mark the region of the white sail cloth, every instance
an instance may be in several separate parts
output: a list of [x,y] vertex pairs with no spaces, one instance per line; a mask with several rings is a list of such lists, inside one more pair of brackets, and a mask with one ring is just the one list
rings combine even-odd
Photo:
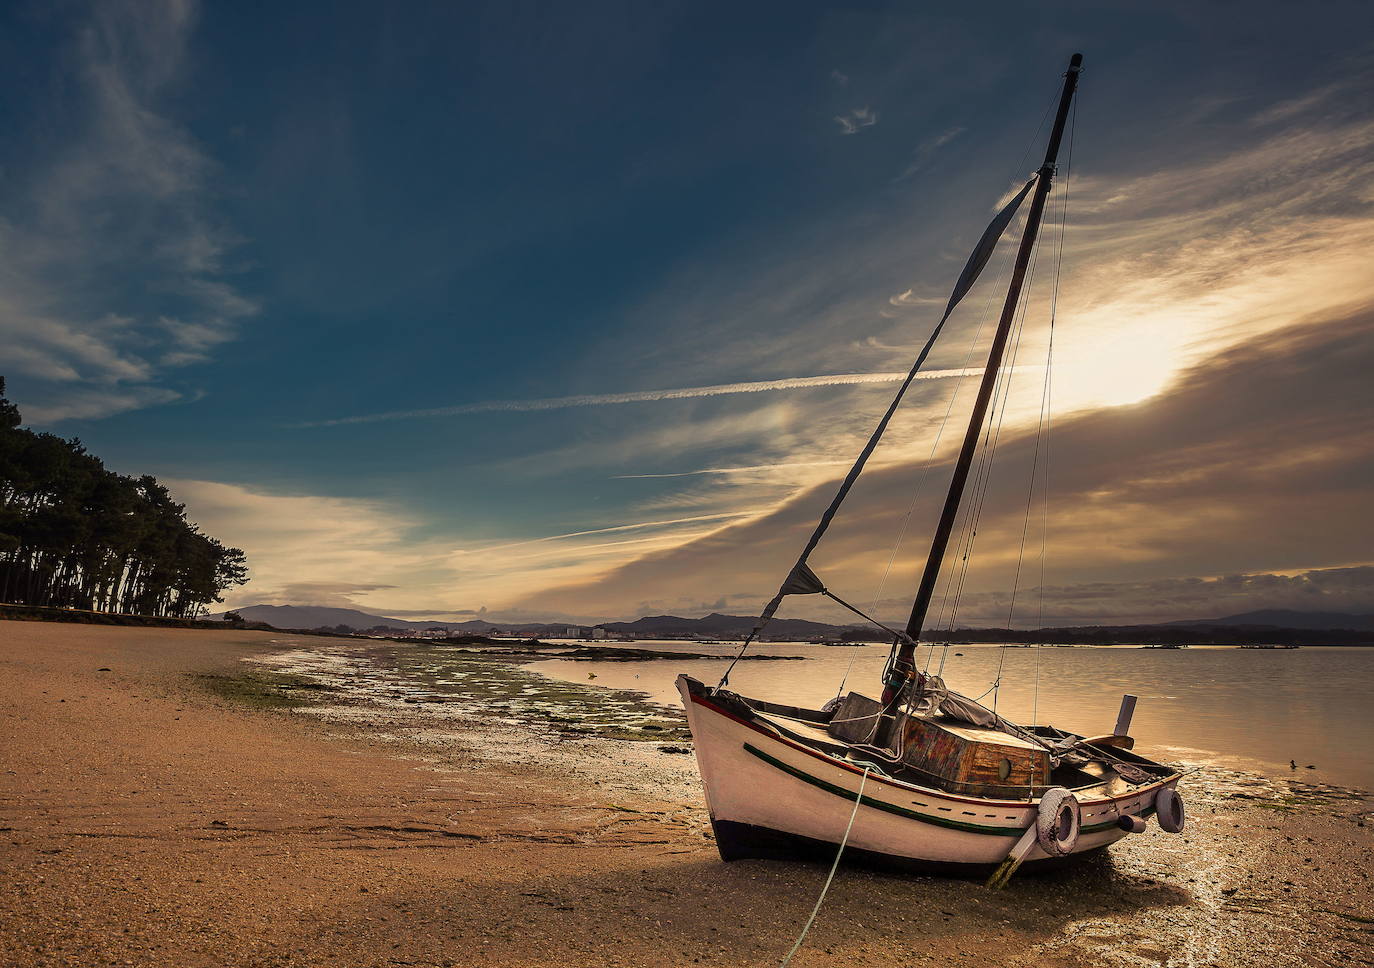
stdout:
[[926,674],[922,676],[918,694],[909,706],[917,716],[926,716],[940,713],[962,722],[985,728],[1006,729],[1008,722],[974,700],[950,690],[939,676]]

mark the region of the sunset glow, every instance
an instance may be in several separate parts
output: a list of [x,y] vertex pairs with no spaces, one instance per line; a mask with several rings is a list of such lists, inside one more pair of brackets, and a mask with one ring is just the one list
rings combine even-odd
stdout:
[[[514,23],[481,67],[448,56],[436,39],[404,70],[359,13],[332,26],[388,65],[364,83],[350,58],[323,58],[316,87],[256,45],[257,30],[231,7],[156,6],[28,27],[56,66],[37,99],[58,119],[27,155],[7,159],[1,288],[9,389],[31,426],[80,437],[111,460],[174,480],[193,520],[251,553],[252,580],[227,603],[348,604],[375,611],[600,618],[761,606],[926,338],[985,220],[1026,181],[1052,83],[1032,90],[1019,81],[1063,57],[1058,39],[1014,48],[968,36],[956,71],[919,12],[888,9],[860,32],[803,14],[764,76],[737,65],[691,93],[654,73],[631,37],[605,38],[569,14],[561,34],[585,39],[605,68],[589,81],[580,46],[560,47],[532,74]],[[1121,13],[1082,25],[1095,47],[1036,255],[987,512],[969,581],[995,599],[1017,558],[1036,427],[1050,430],[1030,503],[1050,520],[1045,583],[1119,582],[1123,611],[1141,582],[1235,574],[1299,574],[1366,562],[1368,515],[1322,517],[1242,553],[1287,499],[1243,468],[1309,468],[1292,500],[1341,507],[1358,487],[1369,435],[1318,407],[1323,376],[1285,356],[1299,343],[1316,359],[1374,304],[1374,135],[1366,52],[1295,56],[1283,40],[1284,77],[1270,70],[1278,39],[1213,59],[1210,45],[1231,26],[1216,12],[1184,31],[1167,16],[1146,23]],[[1019,222],[949,325],[819,557],[843,564],[846,583],[903,608],[983,361]],[[460,17],[407,22],[410,38],[461,38]],[[394,109],[424,87],[455,92],[442,110]],[[665,40],[664,70],[690,73],[691,46]],[[1112,601],[1087,592],[1064,608],[1111,615]],[[1294,436],[1248,427],[1232,409]],[[1054,365],[1044,369],[1053,302]],[[663,14],[664,38],[686,26]],[[903,38],[879,50],[859,38]],[[583,77],[575,96],[556,77]]]

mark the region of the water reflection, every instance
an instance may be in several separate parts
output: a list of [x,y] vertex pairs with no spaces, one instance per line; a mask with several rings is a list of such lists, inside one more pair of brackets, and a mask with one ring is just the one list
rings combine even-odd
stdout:
[[[1123,692],[1140,697],[1132,729],[1142,750],[1173,759],[1209,758],[1241,767],[1290,773],[1290,759],[1304,778],[1374,789],[1374,705],[1368,700],[1374,684],[1374,649],[1306,647],[1295,651],[1197,647],[1175,650],[1134,648],[1004,648],[986,645],[960,645],[944,654],[944,676],[950,687],[974,697],[984,694],[1001,671],[1002,685],[995,696],[998,711],[1023,724],[1041,720],[1088,735],[1111,731]],[[771,643],[750,647],[762,655],[805,655],[803,662],[742,661],[731,675],[731,687],[746,695],[816,707],[834,695],[847,672],[849,689],[877,696],[886,646],[827,647],[796,643]],[[526,667],[548,676],[585,683],[594,673],[596,686],[645,691],[655,702],[677,703],[673,680],[682,671],[713,684],[726,668],[722,660],[602,662],[540,661]],[[735,646],[679,642],[638,642],[635,647],[731,656]],[[942,655],[937,648],[931,661],[938,668]]]

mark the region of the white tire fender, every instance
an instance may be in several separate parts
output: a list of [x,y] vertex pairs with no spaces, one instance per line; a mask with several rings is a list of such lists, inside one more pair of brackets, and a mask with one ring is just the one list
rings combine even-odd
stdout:
[[1056,787],[1047,791],[1041,798],[1036,823],[1036,837],[1038,845],[1049,857],[1066,856],[1074,851],[1081,827],[1081,808],[1073,793],[1063,787]]
[[1156,795],[1154,803],[1156,815],[1159,825],[1165,832],[1178,833],[1184,829],[1186,822],[1185,807],[1181,796],[1173,787],[1165,787],[1160,789]]

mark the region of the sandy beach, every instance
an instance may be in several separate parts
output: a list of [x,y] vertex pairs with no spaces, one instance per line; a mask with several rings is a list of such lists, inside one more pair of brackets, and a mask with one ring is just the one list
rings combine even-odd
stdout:
[[[327,697],[266,664],[242,660],[304,649],[358,656],[357,640],[303,639],[277,633],[154,629],[0,621],[0,951],[4,965],[297,966],[777,965],[801,929],[827,872],[819,867],[756,861],[720,863],[688,757],[644,743],[448,708],[441,728],[424,702],[361,709],[331,696],[333,715],[293,711]],[[1374,965],[1374,803],[1341,792],[1294,786],[1292,781],[1204,769],[1185,780],[1191,826],[1180,838],[1149,831],[1070,871],[1021,878],[998,894],[976,883],[842,870],[795,965]]]

